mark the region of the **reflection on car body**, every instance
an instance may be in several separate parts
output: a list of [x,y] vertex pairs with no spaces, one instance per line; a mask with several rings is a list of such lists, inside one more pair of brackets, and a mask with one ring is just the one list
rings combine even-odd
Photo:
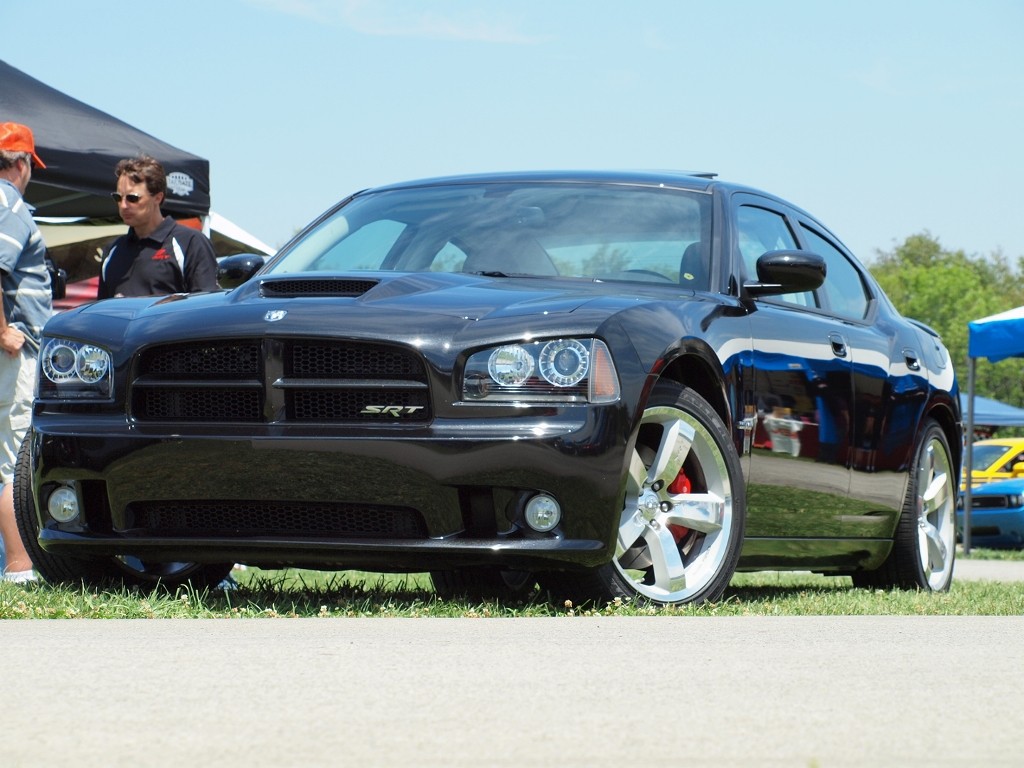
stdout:
[[945,349],[933,332],[899,316],[864,268],[811,215],[773,196],[704,176],[683,174],[524,173],[449,178],[395,185],[354,195],[320,217],[265,265],[222,263],[225,293],[102,302],[64,313],[47,325],[34,426],[21,457],[16,488],[19,520],[41,573],[49,580],[213,581],[231,564],[430,571],[441,594],[514,592],[540,583],[557,596],[645,598],[668,603],[716,599],[736,569],[802,569],[851,574],[857,584],[945,590],[951,581],[961,425],[956,380]]

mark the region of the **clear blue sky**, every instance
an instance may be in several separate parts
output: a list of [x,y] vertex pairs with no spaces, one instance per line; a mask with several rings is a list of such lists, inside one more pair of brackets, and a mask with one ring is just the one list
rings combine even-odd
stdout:
[[1024,257],[1024,3],[1014,0],[701,1],[497,0],[184,0],[103,4],[74,0],[0,0],[5,35],[0,58],[38,79],[182,149],[210,159],[213,208],[273,247],[282,245],[298,228],[351,191],[383,183],[450,173],[499,170],[585,168],[702,170],[775,193],[815,213],[866,262],[918,232],[929,231],[946,249]]

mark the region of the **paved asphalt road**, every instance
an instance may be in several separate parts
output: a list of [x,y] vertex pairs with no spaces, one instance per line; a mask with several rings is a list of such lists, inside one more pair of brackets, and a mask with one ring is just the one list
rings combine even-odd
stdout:
[[1007,581],[1024,581],[1024,561],[996,560],[978,559],[971,557],[965,557],[958,552],[954,564],[954,579],[970,580]]
[[[1020,765],[1024,715],[1024,617],[810,617],[463,619],[387,619],[0,621],[0,677],[5,695],[0,765],[11,766],[507,766],[929,766]],[[960,578],[985,578],[976,562],[964,559],[957,572]]]

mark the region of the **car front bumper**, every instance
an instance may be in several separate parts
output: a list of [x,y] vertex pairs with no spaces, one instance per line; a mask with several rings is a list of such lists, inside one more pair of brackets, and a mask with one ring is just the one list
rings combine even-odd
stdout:
[[[39,544],[50,553],[78,557],[130,555],[154,561],[241,562],[270,567],[368,568],[397,571],[440,569],[477,565],[523,568],[590,567],[610,559],[623,502],[625,428],[622,409],[610,406],[552,410],[540,416],[484,422],[436,420],[429,428],[365,428],[321,434],[267,428],[259,433],[211,434],[209,428],[151,433],[116,418],[97,418],[85,427],[79,418],[71,431],[60,415],[36,418],[31,436],[32,489],[40,522]],[[522,522],[523,505],[540,491],[559,501],[562,523],[548,534],[532,531]],[[72,488],[82,513],[68,522],[59,523],[46,513],[49,496],[59,487]]]

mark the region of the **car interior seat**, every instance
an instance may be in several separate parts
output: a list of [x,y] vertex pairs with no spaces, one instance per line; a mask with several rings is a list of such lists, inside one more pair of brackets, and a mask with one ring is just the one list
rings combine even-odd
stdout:
[[482,242],[467,257],[462,268],[462,272],[500,272],[510,274],[557,275],[558,272],[548,254],[535,238],[520,232],[505,237],[497,238],[491,237]]
[[710,285],[709,274],[709,256],[701,241],[697,241],[686,247],[680,262],[680,268],[679,281],[681,285],[696,290],[704,291],[709,290]]

